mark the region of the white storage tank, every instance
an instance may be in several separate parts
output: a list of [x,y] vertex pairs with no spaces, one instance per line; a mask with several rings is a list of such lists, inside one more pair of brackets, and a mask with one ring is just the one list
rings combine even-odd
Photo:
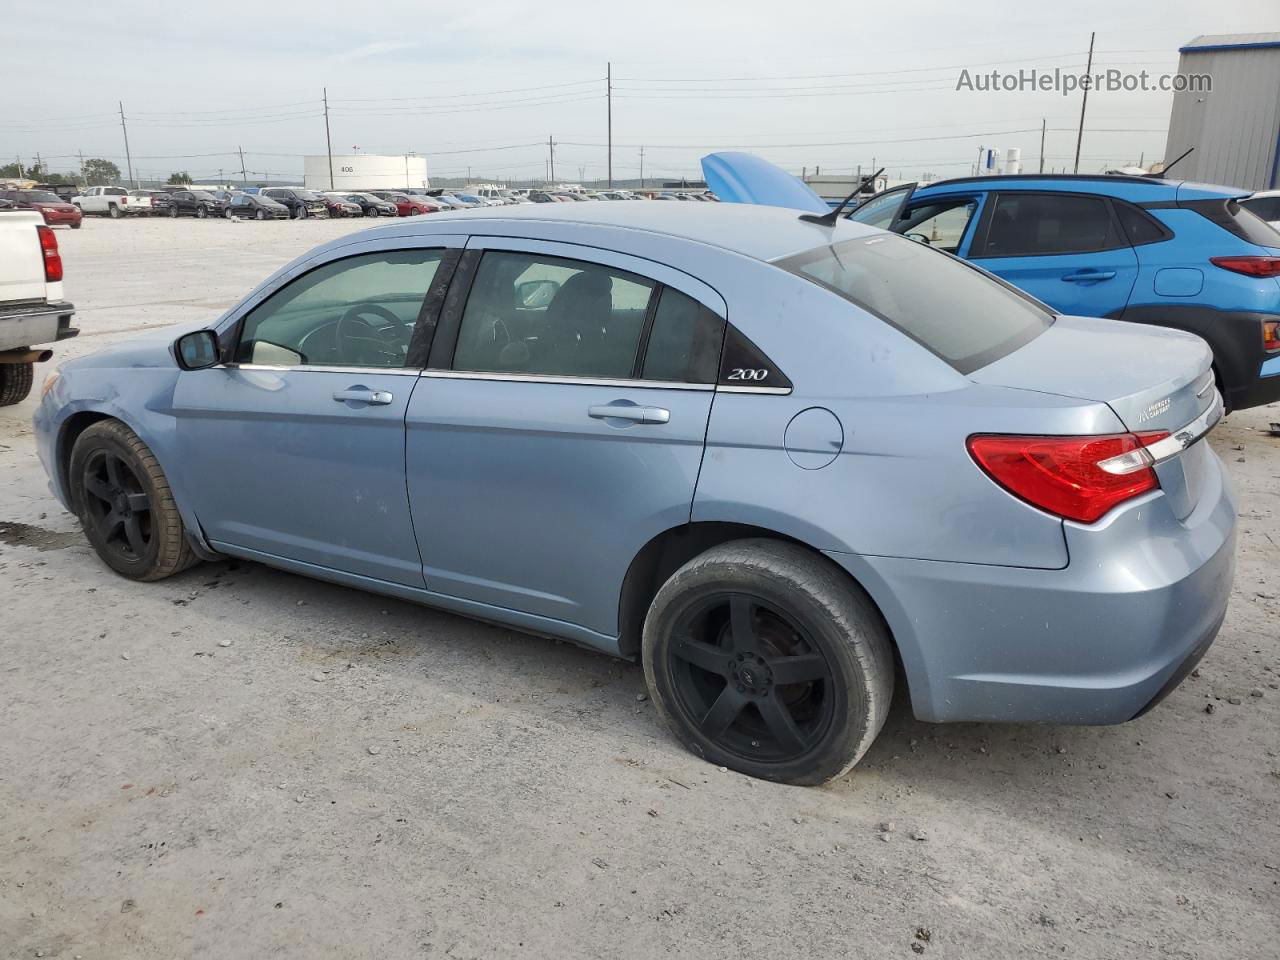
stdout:
[[330,161],[328,155],[304,156],[304,184],[306,188],[316,190],[352,190],[424,188],[429,186],[426,158],[411,155],[391,156],[367,154],[334,155],[332,159],[332,182],[330,176]]
[[1010,175],[1016,175],[1021,174],[1022,170],[1021,155],[1021,148],[1009,148],[1005,156],[1005,174]]

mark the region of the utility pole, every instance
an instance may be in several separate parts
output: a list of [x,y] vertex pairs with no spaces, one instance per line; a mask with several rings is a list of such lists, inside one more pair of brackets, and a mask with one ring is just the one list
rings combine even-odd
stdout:
[[247,175],[245,169],[243,148],[239,146],[237,148],[241,163],[242,184],[247,185]]
[[613,189],[612,160],[612,107],[611,61],[607,65],[606,83],[607,87],[607,180],[609,189]]
[[642,145],[639,152],[640,166],[640,189],[643,190],[645,185],[644,180],[644,148]]
[[1044,174],[1045,148],[1045,140],[1047,124],[1047,119],[1042,117],[1042,126],[1040,147],[1039,173]]
[[133,184],[136,190],[138,185],[133,176],[131,160],[131,156],[127,134],[127,129],[125,117],[123,109],[122,101],[118,101],[127,161],[128,173],[128,178]]
[[1088,94],[1092,81],[1092,61],[1096,32],[1091,32],[1091,37],[1086,69],[1081,111],[1073,171],[1078,174],[1084,123],[1087,104]]
[[548,164],[549,162],[549,177],[553,185],[555,180],[554,157],[554,142],[553,137],[549,135],[548,139],[549,155]]
[[80,176],[81,180],[85,182],[87,187],[87,181],[85,177],[84,157],[82,149],[78,149],[79,164]]
[[[328,157],[328,161],[330,185],[330,191],[335,189],[334,181],[329,119],[329,112],[327,100],[327,87],[322,88],[324,108],[324,113],[326,132],[326,141]],[[406,180],[407,178],[407,160],[406,162]]]

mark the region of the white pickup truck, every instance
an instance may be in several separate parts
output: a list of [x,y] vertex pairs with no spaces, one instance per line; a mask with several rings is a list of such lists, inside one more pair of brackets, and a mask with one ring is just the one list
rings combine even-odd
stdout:
[[0,210],[0,406],[15,404],[26,398],[33,384],[35,363],[49,360],[52,350],[41,346],[76,336],[79,332],[72,324],[74,305],[63,300],[62,280],[63,269],[53,229],[45,225],[39,213],[20,210]]
[[152,211],[151,197],[141,191],[130,191],[120,186],[97,186],[89,188],[82,194],[72,198],[72,203],[81,209],[82,213],[104,215],[117,219],[125,216],[136,215],[149,215]]

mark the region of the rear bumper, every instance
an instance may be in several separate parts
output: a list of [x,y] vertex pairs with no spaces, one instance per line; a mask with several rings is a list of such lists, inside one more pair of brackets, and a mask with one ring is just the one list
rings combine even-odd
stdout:
[[0,311],[0,350],[10,350],[31,347],[59,341],[77,336],[80,330],[70,325],[75,311],[74,305],[69,302],[56,302]]
[[1182,522],[1175,517],[1162,493],[1154,493],[1116,510],[1093,526],[1064,524],[1071,562],[1064,570],[1049,570],[829,554],[864,584],[883,610],[901,653],[916,717],[928,721],[1035,722],[1081,724],[1121,723],[1150,708],[1177,685],[1213,642],[1226,613],[1234,567],[1236,503],[1219,460],[1213,456],[1197,508]]

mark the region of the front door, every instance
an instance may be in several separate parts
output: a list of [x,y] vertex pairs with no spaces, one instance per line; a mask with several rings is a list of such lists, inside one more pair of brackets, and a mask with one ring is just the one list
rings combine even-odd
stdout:
[[[408,487],[428,588],[435,593],[583,626],[603,638],[616,638],[619,587],[633,557],[654,535],[688,521],[701,459],[723,337],[723,299],[686,275],[657,264],[582,246],[493,238],[472,238],[454,283],[471,282],[470,291],[450,289],[428,369],[411,400],[408,413]],[[449,306],[465,302],[459,317]]]
[[1007,192],[988,199],[988,212],[970,251],[970,259],[1063,314],[1095,317],[1116,316],[1126,307],[1137,277],[1138,260],[1106,198],[1067,193],[1039,193]]
[[406,241],[351,245],[341,257],[303,268],[236,320],[234,362],[180,375],[174,399],[182,469],[200,526],[212,544],[421,588],[422,576],[405,487],[405,413],[418,378],[418,365],[409,363],[408,348],[443,253],[442,238],[429,239],[435,246],[408,247]]

